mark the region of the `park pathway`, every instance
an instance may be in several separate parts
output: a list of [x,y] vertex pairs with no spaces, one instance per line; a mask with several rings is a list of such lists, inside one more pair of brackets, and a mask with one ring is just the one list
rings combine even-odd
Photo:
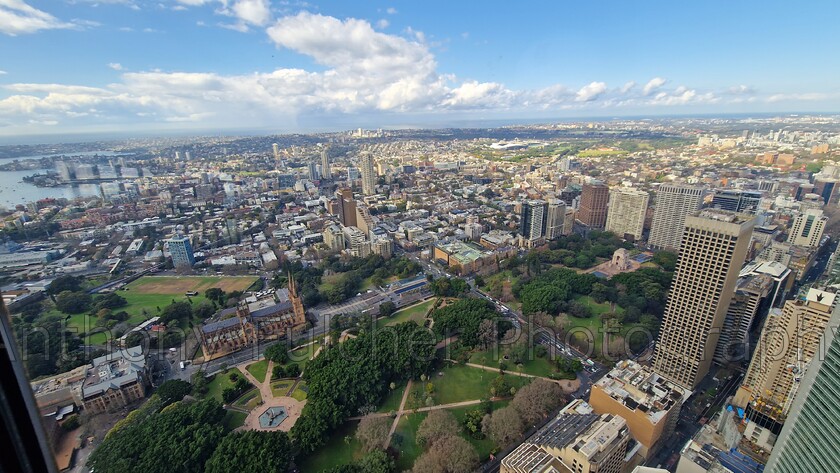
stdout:
[[[404,409],[412,384],[412,380],[409,379],[402,397],[398,410],[385,441],[384,446],[386,451],[390,444],[391,439],[394,434]],[[384,415],[388,415],[387,413]]]
[[263,402],[274,398],[271,387],[271,378],[274,362],[269,360],[268,363],[265,379],[261,382],[256,379],[247,369],[247,365],[241,368],[240,370],[244,375],[259,391]]
[[[405,411],[400,411],[398,415],[402,414],[423,412],[462,407],[480,404],[486,400],[476,399],[432,406],[412,409]],[[390,413],[373,413],[365,416],[358,416],[347,418],[350,421],[360,420],[365,417],[385,417],[390,416]],[[513,398],[508,396],[509,397],[495,397],[489,399],[493,402],[507,400]],[[395,422],[390,435],[393,435],[397,422]]]

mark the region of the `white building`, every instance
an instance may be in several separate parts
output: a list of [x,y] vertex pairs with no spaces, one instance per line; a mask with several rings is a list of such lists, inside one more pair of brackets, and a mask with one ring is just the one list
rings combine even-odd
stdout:
[[606,230],[614,233],[621,237],[631,236],[634,241],[640,240],[642,236],[649,197],[647,192],[631,188],[622,187],[610,189],[606,226]]

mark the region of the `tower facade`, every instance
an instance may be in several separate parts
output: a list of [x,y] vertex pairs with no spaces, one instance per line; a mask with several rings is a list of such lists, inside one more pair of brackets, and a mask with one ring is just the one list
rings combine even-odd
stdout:
[[803,379],[801,387],[796,397],[789,417],[774,448],[765,471],[769,473],[789,473],[817,471],[836,471],[840,462],[840,451],[837,447],[840,443],[840,311],[836,307],[818,345],[819,350]]
[[566,210],[566,206],[564,202],[558,199],[550,199],[548,202],[547,211],[547,215],[545,233],[546,239],[553,240],[565,234],[564,229]]
[[647,192],[631,188],[622,187],[613,189],[609,193],[609,201],[606,224],[606,230],[614,233],[620,237],[632,236],[633,241],[641,240],[644,227],[644,222],[650,196]]
[[606,224],[609,198],[609,190],[608,186],[602,183],[588,183],[583,185],[578,214],[578,220],[585,225],[593,229],[604,229]]
[[195,263],[194,256],[189,237],[183,236],[181,237],[175,237],[168,240],[169,250],[172,258],[173,266],[177,267],[192,267]]
[[787,241],[794,245],[812,247],[818,247],[822,238],[825,227],[829,217],[824,215],[822,210],[818,209],[807,209],[804,214],[801,214],[794,219]]
[[375,168],[373,154],[369,153],[363,153],[360,159],[360,168],[362,183],[362,191],[364,195],[371,195],[375,194],[376,177],[377,177]]
[[709,371],[719,337],[739,274],[747,252],[754,223],[753,217],[737,213],[707,209],[686,218],[679,256],[663,319],[654,359],[654,368],[660,374],[686,387],[693,389]]
[[542,200],[533,200],[522,203],[522,208],[520,222],[520,232],[525,239],[530,240],[535,240],[545,236],[545,232],[547,219],[547,203]]
[[329,155],[329,147],[325,147],[321,153],[321,170],[322,178],[327,179],[331,179],[331,173]]
[[648,243],[652,248],[674,250],[679,249],[686,217],[699,210],[703,202],[703,190],[699,188],[686,186],[666,184],[659,187],[656,196],[656,203]]

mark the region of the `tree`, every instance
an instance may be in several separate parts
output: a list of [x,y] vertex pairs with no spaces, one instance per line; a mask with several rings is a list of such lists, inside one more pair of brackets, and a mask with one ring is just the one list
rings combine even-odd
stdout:
[[487,414],[482,421],[482,432],[489,436],[499,447],[505,448],[516,442],[524,432],[525,426],[520,415],[515,408],[509,406],[495,411],[491,414]]
[[91,301],[91,297],[89,294],[82,292],[76,292],[64,291],[59,293],[56,299],[56,308],[62,312],[69,314],[77,314],[86,311],[90,305]]
[[101,473],[151,473],[178,470],[199,472],[203,470],[205,463],[217,449],[226,432],[221,422],[226,414],[220,403],[212,399],[192,403],[178,403],[158,412],[152,403],[152,409],[137,409],[137,414],[125,419],[119,428],[115,427],[89,457],[87,467]]
[[193,317],[198,320],[205,320],[211,317],[215,313],[215,309],[211,304],[204,300],[203,302],[195,306],[192,311]]
[[368,415],[361,419],[356,431],[355,437],[361,444],[364,451],[367,452],[383,448],[389,433],[392,422],[389,417],[379,417]]
[[459,436],[451,434],[432,444],[430,448],[415,461],[412,473],[458,473],[472,471],[478,464],[479,458],[473,446],[466,440]]
[[281,341],[273,344],[266,349],[264,353],[266,359],[272,361],[276,364],[286,364],[289,360],[288,348],[287,348],[286,344]]
[[418,428],[416,436],[416,440],[419,445],[428,447],[443,438],[450,435],[454,432],[458,432],[460,428],[457,420],[451,412],[442,409],[430,411],[427,417],[421,423]]
[[482,419],[486,413],[480,409],[475,409],[466,412],[463,422],[465,429],[475,438],[480,439],[484,437],[484,435],[481,430]]
[[493,320],[485,319],[480,322],[477,334],[478,342],[482,349],[487,349],[497,341],[498,337],[496,326]]
[[47,292],[52,295],[57,295],[64,291],[77,292],[81,290],[82,279],[78,277],[70,275],[62,275],[53,280],[48,289]]
[[103,296],[100,296],[93,300],[93,310],[98,311],[104,309],[115,309],[126,306],[127,302],[125,298],[114,292]]
[[155,394],[160,397],[163,407],[181,400],[192,391],[192,386],[189,382],[173,379],[165,382],[156,390]]
[[266,432],[254,431],[232,433],[223,438],[205,465],[204,472],[209,473],[224,473],[234,471],[240,473],[284,472],[288,470],[290,465],[294,458],[294,449],[291,441],[285,432],[277,431]]
[[553,382],[539,378],[537,378],[517,392],[511,404],[511,405],[520,415],[523,421],[527,424],[533,424],[542,419],[555,408],[564,402],[563,392],[557,384]]
[[379,308],[379,312],[380,316],[386,317],[390,317],[396,310],[396,306],[392,301],[387,301],[380,304]]
[[214,301],[220,304],[223,304],[224,300],[225,293],[222,289],[213,287],[205,290],[205,297],[209,300]]
[[182,301],[180,302],[174,302],[164,308],[161,315],[161,318],[164,323],[168,324],[182,320],[186,320],[190,318],[192,314],[192,308],[190,303]]

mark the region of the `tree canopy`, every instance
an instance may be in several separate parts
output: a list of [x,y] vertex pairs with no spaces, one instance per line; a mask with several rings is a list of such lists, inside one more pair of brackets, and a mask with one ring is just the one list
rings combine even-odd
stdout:
[[437,335],[442,336],[457,333],[462,344],[468,347],[473,347],[482,342],[480,335],[481,333],[480,327],[483,320],[492,319],[496,316],[495,310],[490,302],[482,299],[470,298],[458,300],[442,308],[432,311],[431,316],[434,320],[434,330]]
[[294,457],[294,453],[292,443],[287,434],[280,431],[263,432],[253,431],[240,432],[234,432],[223,438],[205,465],[205,473],[226,473],[230,472],[247,473],[282,472],[287,471]]

